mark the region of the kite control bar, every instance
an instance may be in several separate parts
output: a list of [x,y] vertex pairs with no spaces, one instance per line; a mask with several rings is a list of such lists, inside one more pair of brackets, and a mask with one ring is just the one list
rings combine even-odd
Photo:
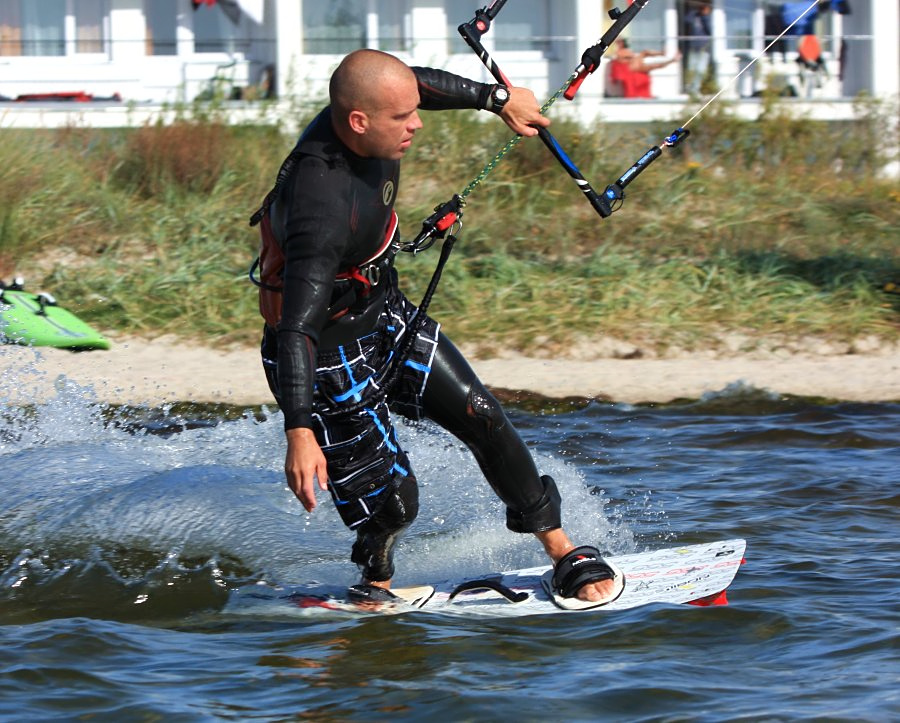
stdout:
[[[662,148],[658,145],[652,147],[612,184],[606,187],[604,195],[609,204],[624,201],[624,188],[629,184],[655,160],[662,154]],[[676,146],[688,136],[690,131],[682,127],[677,129],[663,140],[661,146],[672,148]]]
[[[477,11],[473,20],[458,26],[458,31],[468,45],[479,57],[497,82],[511,87],[511,82],[481,43],[481,38],[490,28],[491,22],[507,0],[496,0],[490,5]],[[612,212],[609,202],[595,191],[559,143],[546,128],[537,126],[538,135],[541,140],[574,181],[600,216],[607,217]]]
[[[536,127],[539,137],[577,185],[601,218],[609,217],[614,211],[613,204],[624,200],[624,188],[662,152],[658,145],[646,153],[621,177],[601,194],[597,193],[559,143],[545,127]],[[428,249],[440,238],[444,238],[455,225],[461,225],[462,209],[469,193],[522,136],[517,136],[506,145],[461,194],[455,194],[451,200],[439,205],[423,223],[421,231],[414,240],[404,245],[403,250],[415,253]],[[601,57],[633,18],[651,0],[633,0],[626,10],[611,9],[609,15],[614,23],[596,44],[583,53],[580,64],[563,87],[550,98],[541,109],[542,114],[566,90],[565,97],[572,99],[586,76],[594,71],[599,64]],[[497,81],[506,86],[513,85],[481,42],[482,36],[490,30],[492,22],[508,0],[494,0],[486,6],[476,11],[473,19],[458,26],[459,33]],[[664,146],[674,146],[687,135],[687,131],[680,128],[662,142]],[[449,238],[454,238],[452,229]]]
[[[598,43],[583,53],[580,64],[573,75],[565,94],[567,98],[572,99],[584,78],[596,68],[602,55],[627,25],[649,0],[637,0],[624,11],[613,9],[609,13],[614,22]],[[507,0],[495,0],[491,4],[477,11],[472,20],[459,26],[458,31],[468,45],[478,56],[497,82],[508,86],[513,85],[482,44],[481,38],[490,28],[492,22]],[[545,127],[536,127],[540,139],[571,177],[601,218],[607,218],[613,211],[606,194],[601,195],[597,193],[553,135]]]

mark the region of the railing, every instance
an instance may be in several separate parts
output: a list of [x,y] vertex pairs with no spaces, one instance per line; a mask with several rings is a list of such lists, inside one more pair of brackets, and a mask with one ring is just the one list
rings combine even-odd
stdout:
[[[820,35],[824,67],[814,70],[802,67],[795,61],[797,37],[786,37],[755,64],[752,70],[742,76],[728,96],[744,98],[752,97],[767,89],[808,99],[836,99],[852,97],[862,90],[872,90],[877,69],[859,59],[871,56],[872,35]],[[234,62],[223,63],[220,51],[216,60],[205,60],[202,52],[176,56],[181,62],[181,77],[160,77],[158,86],[182,87],[189,98],[196,92],[208,92],[210,84],[228,86],[219,96],[230,97],[232,87],[247,86],[252,68],[272,67],[274,60],[274,38],[258,38],[251,41],[233,40],[240,52],[234,55],[241,67],[236,69]],[[513,66],[520,60],[546,74],[537,84],[555,87],[559,80],[553,75],[569,56],[575,56],[577,39],[570,35],[548,35],[524,38],[507,37],[492,50],[496,55]],[[738,36],[712,38],[714,73],[708,88],[711,93],[724,86],[772,40],[772,36],[754,36],[747,39],[753,49],[721,49],[738,41]],[[0,56],[0,62],[12,70],[0,83],[0,95],[15,96],[10,87],[21,93],[29,92],[27,83],[52,84],[53,56]],[[684,97],[686,65],[683,61],[652,73],[654,95],[661,99],[676,100]],[[305,87],[315,90],[326,88],[330,54],[316,52],[303,57],[293,74]],[[631,36],[631,45],[637,49],[652,47],[667,50],[669,58],[688,39],[682,36]],[[446,43],[446,58],[416,59],[398,51],[399,56],[414,62],[439,65],[465,53],[454,54],[456,37],[443,36]],[[108,70],[114,61],[93,54],[84,58],[85,85],[98,80],[90,75],[92,67],[104,64]],[[359,36],[316,39],[316,49],[326,51],[330,42],[345,51],[348,43],[360,44]],[[850,83],[842,78],[841,45],[847,45],[853,52]],[[59,79],[69,82],[80,63],[67,64]],[[291,77],[290,69],[279,69],[278,76],[285,79]],[[405,44],[405,39],[383,38],[387,42]],[[237,78],[222,70],[240,70]],[[522,82],[530,83],[538,77],[533,74]],[[191,73],[205,66],[210,72]],[[303,63],[318,58],[323,62]]]

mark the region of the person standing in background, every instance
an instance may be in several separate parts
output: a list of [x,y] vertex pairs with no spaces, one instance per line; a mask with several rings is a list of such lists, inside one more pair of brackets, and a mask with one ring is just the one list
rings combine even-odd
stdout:
[[684,17],[685,32],[686,78],[686,91],[691,97],[700,95],[702,84],[708,72],[711,60],[711,41],[712,37],[711,20],[711,4],[705,0],[688,0],[686,13]]

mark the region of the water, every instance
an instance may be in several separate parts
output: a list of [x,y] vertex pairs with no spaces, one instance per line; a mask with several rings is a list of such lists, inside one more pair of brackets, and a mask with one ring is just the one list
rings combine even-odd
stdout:
[[[271,410],[109,409],[72,383],[59,385],[56,399],[28,410],[0,406],[0,643],[0,718],[7,720],[421,720],[782,720],[809,719],[889,721],[900,718],[898,491],[900,404],[819,406],[740,388],[694,404],[660,409],[598,404],[543,413],[512,410],[543,471],[555,475],[564,497],[567,526],[576,540],[616,553],[735,537],[748,539],[747,561],[729,590],[729,607],[655,606],[620,612],[507,619],[459,618],[419,612],[391,617],[303,611],[285,604],[242,606],[238,588],[352,583],[356,570],[346,561],[350,538],[326,499],[308,516],[283,484],[281,417]],[[401,428],[422,483],[422,512],[397,553],[401,585],[544,563],[534,540],[504,531],[502,512],[464,450],[429,425]]]

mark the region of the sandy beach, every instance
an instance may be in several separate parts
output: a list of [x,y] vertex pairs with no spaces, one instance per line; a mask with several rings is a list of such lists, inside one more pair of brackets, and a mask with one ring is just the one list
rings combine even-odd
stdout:
[[[486,385],[495,390],[516,391],[553,398],[578,398],[630,403],[664,403],[679,399],[697,399],[739,384],[780,394],[848,401],[871,402],[900,400],[900,345],[872,344],[841,353],[721,354],[684,354],[676,358],[590,358],[583,348],[579,358],[534,358],[513,354],[500,359],[469,359]],[[211,402],[242,406],[272,403],[255,348],[223,350],[188,346],[172,338],[158,340],[118,339],[108,351],[71,352],[52,348],[30,348],[11,345],[0,346],[0,398],[15,404],[44,401],[56,394],[62,378],[83,387],[99,402],[157,405],[177,401]]]

